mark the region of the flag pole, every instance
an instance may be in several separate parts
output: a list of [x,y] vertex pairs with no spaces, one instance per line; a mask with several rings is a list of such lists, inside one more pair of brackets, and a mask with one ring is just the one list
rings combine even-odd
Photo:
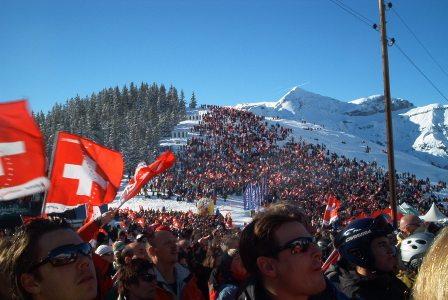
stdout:
[[[48,172],[48,177],[50,180],[50,186],[49,188],[51,188],[51,177],[53,169],[54,159],[55,151],[57,144],[58,139],[60,131],[58,131],[55,136],[53,143],[52,152],[51,154],[49,167]],[[46,203],[48,192],[49,189],[48,188],[45,192],[44,197],[42,204],[41,212],[41,216],[43,216],[45,212]]]

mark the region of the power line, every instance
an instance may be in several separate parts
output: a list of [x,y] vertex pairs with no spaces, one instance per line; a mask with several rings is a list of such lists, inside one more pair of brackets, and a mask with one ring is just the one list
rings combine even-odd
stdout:
[[338,6],[342,9],[356,18],[371,28],[373,28],[374,22],[356,11],[345,4],[338,0],[328,0],[330,1]]
[[410,27],[398,13],[392,6],[391,8],[392,10],[398,18],[404,25],[417,41],[426,52],[428,55],[433,61],[448,78],[448,74],[435,58],[433,56],[427,48],[421,41]]
[[429,78],[429,77],[425,75],[425,74],[414,62],[401,48],[396,42],[394,45],[402,54],[417,70],[433,87],[435,89],[436,89],[439,94],[448,102],[448,99],[437,87]]
[[[417,65],[403,50],[399,47],[394,38],[387,38],[390,46],[395,45],[399,51],[416,69],[431,85],[448,103],[448,99],[441,91],[433,82]],[[340,1],[341,0],[328,0],[337,5],[342,9],[367,25],[377,31],[377,24]],[[392,8],[391,4],[389,4],[389,7]]]

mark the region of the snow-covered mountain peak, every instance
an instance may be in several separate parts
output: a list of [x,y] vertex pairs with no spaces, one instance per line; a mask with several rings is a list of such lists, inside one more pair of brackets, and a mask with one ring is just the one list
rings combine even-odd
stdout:
[[[276,102],[264,102],[240,104],[235,108],[249,111],[272,119],[279,123],[286,124],[297,122],[297,126],[304,129],[298,129],[297,136],[310,135],[310,140],[320,142],[322,138],[321,133],[338,136],[340,140],[332,141],[330,147],[347,155],[354,150],[344,147],[350,143],[346,138],[362,140],[362,147],[376,145],[384,157],[386,141],[386,137],[383,95],[375,95],[354,100],[350,102],[343,102],[333,98],[304,90],[298,87],[294,87]],[[392,102],[394,134],[394,145],[397,153],[409,155],[421,163],[431,165],[431,168],[444,168],[444,172],[448,172],[448,105],[433,104],[422,107],[416,107],[408,100],[393,97]],[[357,155],[367,160],[375,155],[361,153]],[[409,170],[408,157],[403,162],[403,170]],[[342,139],[341,133],[347,136]],[[442,178],[437,176],[432,178]]]
[[351,109],[353,105],[346,103],[330,97],[325,96],[302,89],[297,86],[293,88],[281,98],[277,102],[273,108],[279,111],[289,111],[292,115],[300,114],[298,115],[306,114],[310,112],[314,112],[317,110],[325,110],[332,113],[340,113]]
[[[375,114],[384,112],[385,109],[384,104],[384,95],[374,95],[367,97],[358,99],[348,102],[357,106],[354,110],[347,113],[347,114],[355,116],[363,116]],[[396,111],[404,109],[409,109],[415,107],[412,103],[407,100],[399,98],[392,98],[392,111]]]

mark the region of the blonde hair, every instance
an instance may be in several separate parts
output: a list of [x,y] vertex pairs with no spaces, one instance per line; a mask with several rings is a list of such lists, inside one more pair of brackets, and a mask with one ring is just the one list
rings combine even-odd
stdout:
[[415,283],[413,291],[413,299],[418,300],[437,300],[448,299],[448,258],[447,260],[448,252],[448,226],[439,233],[424,259]]

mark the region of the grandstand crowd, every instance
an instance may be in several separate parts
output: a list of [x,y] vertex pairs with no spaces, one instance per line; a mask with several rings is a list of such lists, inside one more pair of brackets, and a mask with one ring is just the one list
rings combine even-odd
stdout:
[[[364,213],[369,216],[372,212],[388,207],[388,174],[377,163],[348,158],[329,151],[325,145],[307,143],[303,141],[295,141],[291,134],[292,130],[281,126],[277,123],[270,123],[262,117],[249,112],[223,107],[211,107],[200,123],[193,128],[193,133],[200,133],[189,141],[186,150],[180,153],[176,167],[156,179],[152,188],[171,194],[179,195],[182,199],[191,201],[204,197],[226,197],[232,194],[241,194],[248,183],[260,181],[264,179],[268,180],[269,193],[266,197],[267,202],[286,200],[295,202],[303,208],[316,224],[320,222],[326,204],[326,200],[329,193],[335,194],[344,204],[345,211],[341,213],[348,218]],[[397,201],[400,203],[405,201],[422,213],[426,212],[433,202],[438,203],[445,200],[437,196],[437,192],[447,187],[445,182],[439,182],[434,185],[427,179],[418,179],[415,175],[408,173],[397,174]],[[439,209],[446,213],[445,207],[439,205]]]

